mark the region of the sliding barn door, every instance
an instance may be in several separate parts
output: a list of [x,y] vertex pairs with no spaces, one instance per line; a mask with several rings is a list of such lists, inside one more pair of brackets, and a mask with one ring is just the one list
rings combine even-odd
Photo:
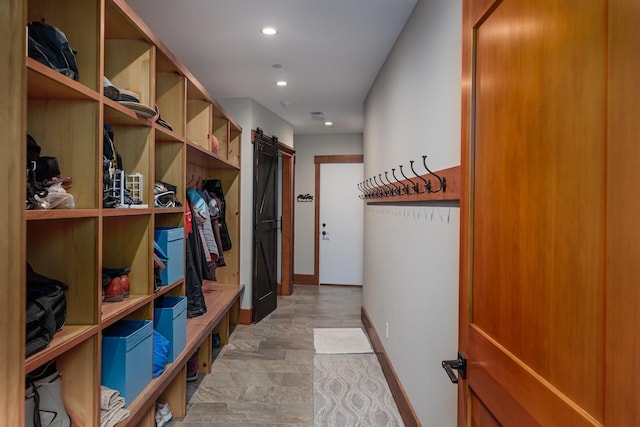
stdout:
[[[462,207],[460,349],[468,360],[467,379],[460,385],[459,425],[495,426],[569,426],[600,425],[605,419],[606,242],[607,170],[607,0],[464,0],[463,127],[463,170],[466,178]],[[637,406],[629,406],[628,411],[637,411]]]
[[259,130],[254,139],[254,254],[253,281],[253,321],[258,322],[275,309],[277,305],[277,233],[278,229],[277,214],[277,177],[278,155],[277,139],[264,136]]

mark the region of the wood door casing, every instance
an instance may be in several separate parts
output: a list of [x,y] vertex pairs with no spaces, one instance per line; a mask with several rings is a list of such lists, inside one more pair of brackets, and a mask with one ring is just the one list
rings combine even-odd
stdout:
[[295,185],[294,181],[295,173],[295,155],[292,150],[284,151],[281,148],[280,153],[282,161],[282,192],[281,208],[282,212],[281,227],[281,231],[282,241],[280,258],[281,268],[281,281],[279,289],[279,295],[290,296],[293,292],[294,241],[293,237],[294,225],[294,203]]
[[605,295],[606,148],[607,5],[605,1],[578,1],[468,0],[464,2],[462,148],[463,186],[462,208],[460,340],[461,350],[469,359],[468,376],[460,391],[460,425],[483,425],[491,416],[503,425],[599,425],[604,419]]

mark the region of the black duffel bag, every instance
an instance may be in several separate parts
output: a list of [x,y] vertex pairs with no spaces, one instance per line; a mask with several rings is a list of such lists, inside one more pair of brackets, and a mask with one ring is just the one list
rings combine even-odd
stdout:
[[36,273],[28,263],[27,266],[26,325],[26,357],[31,355],[46,347],[51,341],[55,333],[62,329],[66,320],[66,297],[64,291],[69,287],[62,282]]

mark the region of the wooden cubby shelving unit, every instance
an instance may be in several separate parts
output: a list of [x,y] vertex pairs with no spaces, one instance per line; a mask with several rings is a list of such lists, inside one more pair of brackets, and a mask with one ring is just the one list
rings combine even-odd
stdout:
[[[185,280],[179,280],[153,293],[153,251],[154,227],[184,226],[184,207],[158,208],[153,206],[154,180],[161,180],[177,186],[177,199],[185,204],[187,185],[192,186],[191,180],[220,179],[225,193],[227,223],[233,246],[225,255],[226,266],[217,270],[217,282],[207,282],[203,285],[208,309],[204,315],[187,320],[187,347],[127,407],[132,413],[120,426],[154,426],[155,401],[168,401],[174,416],[184,416],[186,409],[186,361],[198,349],[200,372],[209,372],[212,360],[211,332],[216,329],[225,345],[234,326],[238,323],[240,300],[244,288],[240,281],[240,143],[241,128],[123,0],[23,0],[27,21],[44,20],[64,31],[72,47],[78,51],[80,81],[74,81],[27,57],[25,63],[25,127],[43,149],[41,154],[58,158],[63,175],[73,177],[70,192],[74,197],[76,209],[27,211],[23,216],[26,239],[20,243],[28,261],[37,272],[67,283],[67,323],[46,348],[27,358],[24,363],[25,375],[54,358],[61,373],[63,399],[74,426],[100,425],[100,402],[102,335],[103,329],[122,319],[153,319],[154,301],[162,295],[185,295]],[[140,173],[143,177],[143,209],[107,209],[102,207],[102,145],[104,124],[110,124],[115,134],[114,142],[128,173]],[[172,126],[171,131],[102,95],[103,75],[119,88],[136,91],[145,105],[158,106],[162,118]],[[131,296],[120,303],[103,303],[101,293],[101,268],[130,266]],[[216,154],[211,151],[213,134],[221,145]]]

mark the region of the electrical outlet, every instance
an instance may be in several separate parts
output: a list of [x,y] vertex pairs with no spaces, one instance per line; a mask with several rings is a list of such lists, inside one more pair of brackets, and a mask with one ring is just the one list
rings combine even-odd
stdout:
[[385,322],[385,338],[388,339],[389,337],[389,323],[387,322]]

